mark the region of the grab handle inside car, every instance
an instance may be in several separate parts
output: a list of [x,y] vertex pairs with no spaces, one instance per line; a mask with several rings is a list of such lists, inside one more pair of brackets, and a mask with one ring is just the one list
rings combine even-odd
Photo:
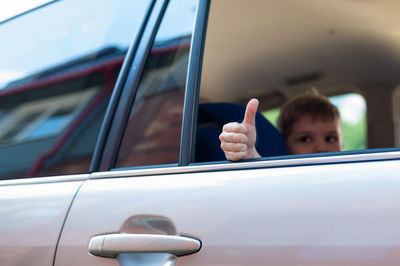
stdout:
[[94,255],[98,256],[115,258],[122,253],[167,253],[179,256],[191,254],[200,250],[201,246],[201,242],[198,240],[190,237],[173,235],[140,234],[108,234],[106,235],[101,235],[92,237],[89,243],[89,252]]

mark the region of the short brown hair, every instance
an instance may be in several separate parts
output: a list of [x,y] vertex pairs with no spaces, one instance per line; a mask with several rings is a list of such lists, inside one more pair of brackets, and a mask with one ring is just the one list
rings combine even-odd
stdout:
[[281,108],[280,114],[277,121],[277,125],[282,134],[285,139],[291,134],[292,126],[296,122],[305,115],[308,115],[315,119],[316,118],[327,120],[335,120],[340,119],[340,115],[338,109],[330,102],[328,98],[319,94],[314,95],[304,95],[296,97],[290,100],[284,104]]

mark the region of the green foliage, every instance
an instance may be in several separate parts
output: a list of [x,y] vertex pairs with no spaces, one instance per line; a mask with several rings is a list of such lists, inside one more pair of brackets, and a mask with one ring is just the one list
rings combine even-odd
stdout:
[[264,117],[266,117],[270,123],[271,122],[276,128],[277,123],[277,119],[279,115],[279,113],[280,113],[278,108],[274,109],[271,110],[267,111],[266,111],[262,113]]
[[342,123],[343,129],[344,146],[343,150],[357,150],[366,149],[366,119],[365,114],[356,124],[345,122],[345,121]]

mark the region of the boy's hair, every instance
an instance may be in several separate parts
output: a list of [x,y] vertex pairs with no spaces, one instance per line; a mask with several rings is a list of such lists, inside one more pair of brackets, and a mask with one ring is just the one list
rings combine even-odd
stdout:
[[313,119],[332,120],[336,120],[340,119],[340,115],[338,109],[330,102],[328,98],[320,94],[314,93],[314,95],[304,95],[296,97],[290,100],[284,104],[281,108],[280,114],[277,121],[277,125],[281,133],[286,140],[291,133],[293,124],[305,115],[310,115]]

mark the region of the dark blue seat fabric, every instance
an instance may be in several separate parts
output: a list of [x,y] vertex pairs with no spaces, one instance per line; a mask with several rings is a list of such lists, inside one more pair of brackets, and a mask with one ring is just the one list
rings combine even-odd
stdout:
[[[226,160],[225,156],[220,146],[219,136],[222,131],[223,125],[230,122],[242,122],[246,107],[242,105],[233,103],[207,103],[199,105],[198,113],[195,162],[221,161]],[[283,155],[287,154],[285,142],[281,134],[264,116],[257,112],[256,119],[256,126],[257,136],[256,147],[261,156],[266,157]]]

